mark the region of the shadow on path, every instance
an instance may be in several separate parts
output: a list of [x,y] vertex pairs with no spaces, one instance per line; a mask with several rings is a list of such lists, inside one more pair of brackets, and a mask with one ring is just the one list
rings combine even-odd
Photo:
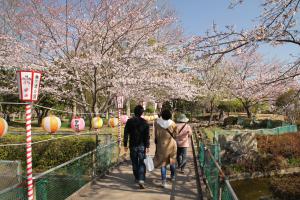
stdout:
[[[134,181],[134,177],[132,173],[131,162],[129,158],[115,168],[108,174],[93,181],[92,184],[86,186],[74,195],[73,194],[68,200],[94,200],[98,199],[107,200],[117,199],[128,200],[167,200],[174,199],[178,200],[182,199],[199,199],[197,189],[197,184],[193,159],[192,148],[189,148],[188,153],[188,161],[185,174],[181,174],[177,173],[176,180],[174,183],[168,181],[168,188],[162,188],[161,186],[160,169],[156,169],[152,172],[147,172],[145,184],[146,189],[139,189],[138,185]],[[153,156],[155,150],[156,149],[152,148],[151,153]],[[167,177],[171,177],[169,168]],[[156,146],[152,144],[152,147]]]

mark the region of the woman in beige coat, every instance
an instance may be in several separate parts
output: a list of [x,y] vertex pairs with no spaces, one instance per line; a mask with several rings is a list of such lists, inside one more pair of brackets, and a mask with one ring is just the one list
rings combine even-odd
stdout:
[[170,164],[171,177],[171,181],[175,179],[175,173],[176,165],[175,167],[177,152],[177,147],[175,138],[176,138],[177,131],[176,124],[171,119],[172,113],[168,110],[163,110],[161,114],[161,118],[157,119],[155,123],[155,136],[156,150],[155,155],[153,160],[156,168],[161,167],[161,171],[162,185],[164,187],[166,187],[166,165]]

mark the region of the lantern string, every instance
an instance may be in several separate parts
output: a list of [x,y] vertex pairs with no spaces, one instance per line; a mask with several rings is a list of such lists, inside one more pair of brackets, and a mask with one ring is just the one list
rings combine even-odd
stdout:
[[[64,113],[73,114],[73,112],[72,111],[68,111],[56,109],[44,106],[42,106],[37,104],[33,104],[33,107],[38,107],[50,110]],[[0,102],[0,104],[15,105],[26,105],[30,103],[25,103],[9,102]],[[77,115],[100,115],[105,113],[103,113],[78,113],[76,112]]]
[[[43,106],[36,104],[32,105],[35,107],[37,107],[44,108],[50,110],[60,112],[71,114],[72,114],[74,113],[70,111],[66,111],[52,108]],[[77,115],[85,115],[96,114],[94,115],[105,114],[103,113],[78,113],[76,112]]]
[[[78,136],[82,136],[79,134],[75,135],[69,135],[55,138],[45,139],[47,140],[42,140],[35,142],[30,143],[33,144],[31,145],[41,143],[54,140],[60,139],[68,137]],[[28,144],[26,143],[17,143],[13,144],[6,144],[0,145],[0,147],[13,146],[22,146]]]
[[0,102],[0,104],[13,105],[26,105],[30,103],[24,103],[10,102]]

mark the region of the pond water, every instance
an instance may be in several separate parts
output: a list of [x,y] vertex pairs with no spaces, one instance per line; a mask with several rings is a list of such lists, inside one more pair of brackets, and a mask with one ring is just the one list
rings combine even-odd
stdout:
[[236,181],[232,181],[230,182],[239,199],[240,200],[260,200],[261,197],[270,196],[272,195],[272,193],[270,189],[270,178],[259,178],[255,179],[243,180]]

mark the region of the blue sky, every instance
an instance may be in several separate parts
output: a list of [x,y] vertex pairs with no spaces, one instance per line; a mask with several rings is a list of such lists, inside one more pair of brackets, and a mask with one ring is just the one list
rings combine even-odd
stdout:
[[[220,29],[221,29],[227,25],[235,25],[236,29],[240,30],[241,29],[251,28],[256,24],[257,18],[260,14],[261,8],[259,5],[262,1],[260,0],[248,0],[243,4],[234,9],[229,9],[230,0],[169,0],[170,3],[176,11],[178,19],[184,30],[185,35],[199,35],[204,34],[207,29],[210,28],[213,22],[217,24]],[[263,45],[259,50],[265,57],[267,59],[279,59],[288,62],[295,59],[289,54],[298,55],[299,57],[299,47],[292,45],[286,45],[278,47],[274,47],[267,45]]]

